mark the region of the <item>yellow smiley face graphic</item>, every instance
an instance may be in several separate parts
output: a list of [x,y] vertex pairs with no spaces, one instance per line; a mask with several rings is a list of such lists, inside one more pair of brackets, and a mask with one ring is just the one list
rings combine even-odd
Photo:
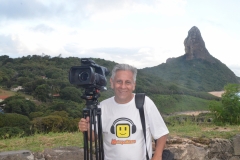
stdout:
[[126,138],[130,136],[130,125],[128,124],[117,124],[116,127],[116,136],[119,138]]

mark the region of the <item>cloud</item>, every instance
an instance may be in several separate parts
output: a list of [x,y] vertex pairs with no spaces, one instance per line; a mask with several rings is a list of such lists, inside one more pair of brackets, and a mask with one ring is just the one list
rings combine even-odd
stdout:
[[184,12],[185,0],[150,0],[146,1],[130,0],[104,0],[100,1],[96,0],[88,0],[90,1],[82,0],[70,0],[66,1],[62,0],[57,1],[50,1],[46,0],[36,1],[23,0],[19,1],[13,0],[1,0],[0,11],[0,16],[3,21],[3,18],[10,20],[23,19],[42,19],[49,20],[53,19],[59,21],[65,21],[78,23],[82,20],[92,18],[99,19],[104,19],[105,16],[110,20],[110,16],[116,18],[120,16],[125,16],[130,13],[141,13],[160,12],[166,15],[178,15]]
[[1,0],[0,11],[0,23],[3,22],[7,21],[8,22],[14,20],[14,21],[18,20],[18,21],[22,20],[26,22],[31,20],[33,22],[31,23],[38,21],[53,23],[53,22],[58,23],[62,23],[62,25],[68,25],[72,26],[81,24],[81,21],[86,18],[88,18],[86,14],[85,13],[85,8],[87,1],[78,1],[72,0],[66,1],[62,0],[56,1],[40,0],[42,1],[32,0],[20,0],[22,1],[14,0]]
[[94,21],[113,21],[121,19],[130,15],[142,15],[146,14],[148,15],[153,14],[157,14],[167,16],[179,16],[185,14],[185,9],[186,1],[184,0],[150,0],[146,1],[130,0],[125,0],[121,1],[117,0],[107,0],[103,1],[97,1],[99,2],[94,1],[94,3],[89,3],[86,8],[89,14],[89,18]]
[[6,35],[0,35],[0,54],[2,55],[17,54],[23,50],[27,49],[26,48],[19,40],[18,36],[10,35],[4,36]]
[[1,0],[0,11],[0,17],[3,17],[9,19],[18,19],[31,18],[41,16],[45,17],[45,16],[49,15],[50,11],[47,6],[44,5],[38,1],[30,0],[32,1],[24,0],[19,1],[13,0]]
[[40,24],[34,27],[30,27],[30,30],[32,30],[36,32],[40,32],[47,33],[54,31],[54,29],[53,28],[48,26],[44,24]]
[[236,76],[240,77],[240,65],[239,64],[236,64],[232,65],[227,66],[234,72]]

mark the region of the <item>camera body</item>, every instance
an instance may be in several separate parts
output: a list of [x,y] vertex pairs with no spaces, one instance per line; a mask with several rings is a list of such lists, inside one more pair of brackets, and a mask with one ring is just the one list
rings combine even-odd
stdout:
[[107,81],[106,77],[109,73],[109,70],[106,68],[97,64],[92,60],[87,58],[82,58],[81,61],[81,66],[74,66],[70,68],[69,75],[69,82],[72,84],[85,88],[94,87],[98,88],[102,88],[106,86],[107,85]]

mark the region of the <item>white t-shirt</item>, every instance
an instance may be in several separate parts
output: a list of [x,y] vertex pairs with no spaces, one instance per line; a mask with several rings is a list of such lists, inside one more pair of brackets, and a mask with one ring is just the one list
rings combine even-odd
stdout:
[[[139,111],[136,107],[135,102],[135,96],[128,104],[119,104],[114,100],[114,96],[101,102],[99,106],[102,112],[102,120],[103,142],[104,148],[105,160],[146,160],[146,145],[145,140],[143,134],[141,121]],[[169,132],[158,110],[153,102],[150,98],[146,96],[145,99],[144,109],[146,125],[146,134],[148,154],[150,159],[152,155],[152,138],[157,139],[169,133]]]

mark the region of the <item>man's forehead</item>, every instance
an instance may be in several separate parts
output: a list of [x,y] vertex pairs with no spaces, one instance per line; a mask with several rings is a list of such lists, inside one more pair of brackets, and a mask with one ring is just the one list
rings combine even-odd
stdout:
[[114,78],[116,81],[117,79],[124,80],[133,80],[133,75],[121,74],[116,74]]
[[116,70],[115,76],[118,75],[126,75],[133,76],[133,72],[129,70],[118,70],[117,72]]
[[134,81],[133,74],[131,71],[127,70],[118,70],[115,75],[114,78],[114,80],[124,80],[125,81],[129,80],[130,81]]

